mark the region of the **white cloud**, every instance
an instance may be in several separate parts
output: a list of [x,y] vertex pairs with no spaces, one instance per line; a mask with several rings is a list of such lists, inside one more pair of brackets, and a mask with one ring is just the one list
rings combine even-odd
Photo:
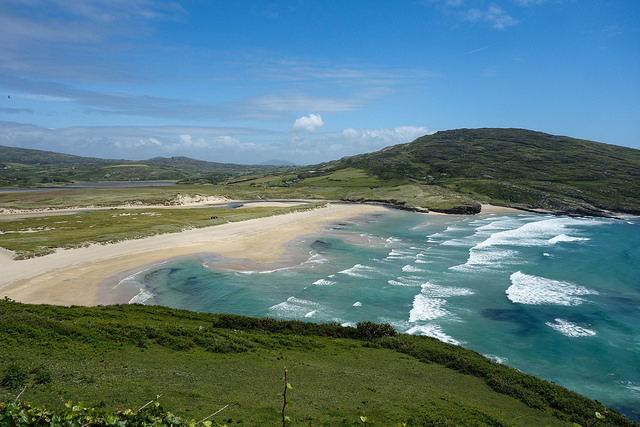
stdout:
[[375,151],[379,150],[388,146],[409,142],[421,136],[431,133],[426,127],[416,126],[404,126],[394,128],[362,129],[348,128],[338,132],[333,132],[314,135],[296,135],[286,143],[281,143],[276,149],[286,155],[288,159],[299,164],[310,164],[339,159],[343,157]]
[[519,22],[516,18],[512,17],[497,4],[492,4],[485,10],[478,9],[476,8],[468,9],[465,14],[465,20],[473,23],[480,22],[485,22],[497,29],[503,29],[518,24]]
[[[94,157],[130,159],[147,159],[155,157],[185,156],[202,160],[228,163],[257,164],[270,159],[280,159],[302,164],[312,164],[338,159],[347,156],[376,151],[388,146],[409,142],[420,136],[431,133],[425,126],[404,126],[393,128],[363,129],[350,128],[335,132],[315,133],[271,133],[266,131],[241,128],[173,127],[169,126],[151,127],[74,127],[50,129],[32,125],[0,121],[0,145],[14,146]],[[306,119],[313,118],[311,113]]]
[[322,118],[319,114],[314,114],[312,113],[308,116],[304,116],[296,119],[292,129],[294,132],[305,133],[312,133],[324,125]]
[[503,29],[517,24],[519,21],[509,15],[498,5],[492,4],[489,8],[485,16],[486,21],[491,24],[494,28],[499,29]]
[[539,5],[547,1],[548,0],[513,0],[519,5],[525,7],[532,5]]

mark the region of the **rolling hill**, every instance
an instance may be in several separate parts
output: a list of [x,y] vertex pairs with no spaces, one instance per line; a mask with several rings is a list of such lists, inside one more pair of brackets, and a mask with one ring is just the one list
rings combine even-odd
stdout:
[[228,177],[250,173],[263,173],[277,168],[275,166],[255,165],[243,165],[203,161],[184,157],[174,157],[168,158],[158,157],[142,161],[107,159],[84,157],[39,150],[0,146],[0,186],[11,186],[26,187],[47,184],[61,184],[79,181],[149,181],[168,180],[209,183],[223,181]]
[[34,186],[46,183],[63,183],[75,181],[173,180],[194,184],[224,184],[217,189],[207,188],[237,198],[307,198],[380,203],[404,209],[461,214],[479,213],[483,202],[528,210],[572,215],[613,216],[620,214],[640,214],[640,150],[521,129],[494,129],[488,128],[443,131],[371,153],[348,157],[327,163],[303,167],[250,166],[200,161],[184,157],[158,158],[140,161],[94,159],[34,150],[0,147],[0,186]]
[[[323,168],[328,172],[350,169],[360,170],[383,181],[394,182],[399,186],[413,185],[416,193],[437,187],[454,196],[467,200],[468,210],[471,214],[478,205],[468,201],[485,202],[526,209],[581,215],[606,215],[610,212],[640,214],[640,150],[520,129],[462,129],[440,132],[419,138],[412,142],[386,148],[377,152],[344,158]],[[460,203],[459,210],[464,210],[465,203]],[[431,208],[426,202],[422,207]]]

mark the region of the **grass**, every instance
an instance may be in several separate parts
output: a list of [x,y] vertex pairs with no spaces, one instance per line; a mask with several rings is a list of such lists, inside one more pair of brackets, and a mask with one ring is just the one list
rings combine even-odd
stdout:
[[93,243],[107,244],[130,239],[137,239],[155,235],[182,231],[187,229],[208,227],[230,222],[234,222],[316,208],[322,205],[317,203],[311,203],[302,206],[282,207],[248,207],[240,209],[206,208],[177,209],[150,209],[104,210],[68,215],[35,217],[0,221],[0,246],[16,252],[18,259],[46,254],[55,248],[68,248],[84,246]]
[[[243,199],[266,198],[297,198],[359,200],[377,200],[397,207],[420,208],[449,213],[477,213],[481,203],[488,202],[506,206],[575,215],[609,215],[608,211],[640,215],[640,150],[519,129],[461,129],[428,135],[409,143],[388,147],[377,152],[344,158],[327,164],[296,168],[282,168],[220,164],[184,158],[154,159],[142,162],[93,159],[0,146],[0,156],[5,160],[0,166],[0,186],[31,185],[87,179],[98,180],[182,180],[195,183],[214,183],[219,185],[201,185],[198,192],[221,194]],[[0,195],[0,205],[9,204],[13,196]],[[64,196],[60,195],[51,200],[54,208]]]
[[489,201],[502,205],[532,209],[546,209],[574,214],[601,215],[605,209],[640,215],[640,150],[518,129],[459,129],[421,137],[410,143],[393,146],[377,152],[346,158],[331,165],[334,170],[349,168],[361,169],[384,181],[401,179],[418,185],[436,185],[458,195],[480,201]]
[[[292,404],[287,406],[287,414],[295,425],[331,426],[358,425],[359,417],[364,414],[377,425],[396,425],[399,421],[410,425],[565,426],[574,421],[587,425],[594,420],[595,411],[604,412],[602,405],[557,386],[495,363],[471,351],[426,337],[389,335],[387,329],[375,326],[344,328],[340,326],[200,313],[150,306],[64,307],[21,304],[5,300],[0,302],[0,376],[7,376],[8,371],[27,373],[22,401],[61,409],[65,400],[84,401],[85,405],[111,410],[126,407],[138,408],[160,393],[163,407],[183,417],[200,419],[229,404],[215,421],[232,425],[276,425],[282,406],[282,373],[285,366],[288,370],[288,382],[293,386],[286,395]],[[13,401],[24,384],[15,384],[11,387],[0,387],[0,400]],[[610,412],[604,425],[635,425],[614,412]]]

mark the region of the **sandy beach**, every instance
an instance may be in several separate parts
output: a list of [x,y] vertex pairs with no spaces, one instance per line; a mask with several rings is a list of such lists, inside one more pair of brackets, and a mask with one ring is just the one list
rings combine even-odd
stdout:
[[63,305],[92,305],[129,302],[100,292],[102,282],[123,277],[129,272],[176,257],[200,253],[215,253],[223,257],[247,259],[257,262],[274,262],[279,260],[285,251],[286,244],[298,237],[317,233],[328,223],[342,220],[360,215],[385,210],[381,206],[332,204],[326,207],[308,211],[256,219],[237,223],[233,223],[105,245],[92,245],[85,248],[62,250],[50,255],[21,261],[13,261],[11,252],[0,249],[0,297],[8,297],[21,302]]
[[[242,259],[264,263],[280,261],[288,243],[299,237],[316,233],[329,223],[387,209],[381,206],[358,204],[330,204],[324,208],[233,223],[105,245],[93,245],[84,248],[64,250],[42,257],[14,262],[12,252],[0,248],[0,297],[7,297],[26,303],[42,303],[60,305],[88,305],[128,303],[129,297],[105,291],[104,283],[113,283],[145,267],[177,257],[201,253],[214,253],[225,258]],[[516,212],[518,210],[483,204],[482,214]],[[265,202],[269,207],[274,204]]]

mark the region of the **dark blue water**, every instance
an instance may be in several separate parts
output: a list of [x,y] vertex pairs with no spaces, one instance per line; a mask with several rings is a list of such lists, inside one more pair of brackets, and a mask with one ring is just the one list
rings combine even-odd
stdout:
[[636,420],[640,418],[640,219],[586,219],[530,214],[510,214],[463,217],[424,215],[390,210],[386,213],[339,224],[320,234],[298,241],[289,249],[300,258],[274,266],[237,263],[211,255],[176,260],[128,278],[122,285],[143,289],[134,301],[207,312],[221,312],[322,322],[336,321],[350,326],[359,321],[389,322],[400,332],[428,335],[478,351],[491,358],[598,400]]

